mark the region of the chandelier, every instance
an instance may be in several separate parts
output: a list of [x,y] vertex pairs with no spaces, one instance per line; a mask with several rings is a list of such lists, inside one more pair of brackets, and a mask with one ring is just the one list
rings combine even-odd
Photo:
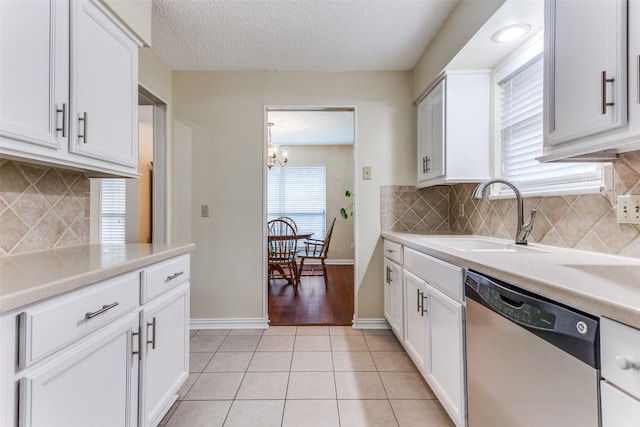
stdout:
[[[278,144],[273,144],[272,140],[271,127],[275,124],[271,122],[268,122],[268,142],[267,165],[269,169],[277,164],[283,168],[288,161],[288,147],[282,147]],[[282,160],[278,159],[279,154],[282,158]]]

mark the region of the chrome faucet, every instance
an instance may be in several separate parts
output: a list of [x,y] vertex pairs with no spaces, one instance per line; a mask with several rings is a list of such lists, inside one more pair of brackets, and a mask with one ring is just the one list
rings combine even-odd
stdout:
[[536,209],[532,209],[529,221],[525,224],[523,218],[524,218],[523,209],[523,199],[521,193],[515,185],[508,181],[499,178],[497,179],[491,179],[481,183],[476,187],[473,194],[473,198],[478,200],[482,199],[485,189],[492,184],[497,183],[503,184],[511,188],[515,194],[517,202],[517,229],[515,243],[525,245],[527,244],[527,238],[532,229],[533,222],[536,216]]

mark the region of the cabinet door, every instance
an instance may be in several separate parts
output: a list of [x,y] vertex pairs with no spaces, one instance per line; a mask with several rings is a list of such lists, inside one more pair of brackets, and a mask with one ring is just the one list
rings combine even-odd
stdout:
[[392,262],[385,258],[384,259],[384,314],[386,319],[393,329],[394,315],[394,310],[395,306],[394,299],[395,295],[393,290],[392,273]]
[[143,347],[143,363],[140,388],[140,426],[156,426],[177,397],[176,393],[188,375],[188,343],[189,335],[188,331],[189,309],[189,283],[184,283],[177,288],[143,307],[142,316],[142,327],[146,343]]
[[592,1],[550,0],[545,3],[545,115],[545,144],[550,146],[623,126],[627,120],[627,33],[626,0],[596,0]]
[[385,282],[384,286],[385,292],[385,298],[384,302],[385,312],[385,317],[399,340],[403,340],[403,325],[404,321],[403,312],[403,282],[402,277],[403,273],[401,265],[384,258],[385,274]]
[[462,305],[429,285],[430,309],[429,315],[430,321],[431,355],[431,364],[428,374],[430,382],[441,403],[457,425],[464,425],[466,403],[464,401],[464,367],[463,326],[463,310]]
[[72,2],[71,25],[71,126],[73,138],[70,143],[70,151],[77,154],[126,166],[137,167],[137,46],[102,6],[91,0],[80,0]]
[[138,348],[138,340],[134,339],[133,332],[138,330],[138,312],[128,315],[88,337],[34,371],[24,376],[20,383],[20,426],[60,426],[71,427],[102,426],[106,427],[119,426],[135,426],[137,415],[137,392],[138,358],[131,353]]
[[428,331],[428,298],[425,283],[421,280],[409,272],[405,270],[404,273],[406,319],[404,341],[407,352],[421,372],[426,373],[429,365],[427,347],[429,342]]
[[444,175],[444,119],[444,102],[445,80],[441,80],[427,95],[418,105],[418,174],[417,178],[418,182],[439,177]]
[[601,403],[602,427],[630,427],[637,426],[640,419],[640,401],[620,391],[612,386],[607,382],[601,380]]
[[0,1],[0,85],[2,93],[0,97],[0,132],[3,149],[8,147],[29,152],[29,143],[55,150],[60,149],[66,142],[68,131],[65,121],[69,106],[68,59],[69,23],[69,2],[54,0],[42,0],[38,1]]

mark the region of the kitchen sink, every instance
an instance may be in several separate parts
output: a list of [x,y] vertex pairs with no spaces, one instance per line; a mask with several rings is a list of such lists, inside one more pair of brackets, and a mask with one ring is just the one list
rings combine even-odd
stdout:
[[486,253],[542,253],[549,253],[545,250],[531,245],[517,245],[510,241],[481,237],[471,236],[473,237],[466,236],[454,237],[450,236],[444,237],[435,237],[426,237],[420,238],[424,243],[442,246],[460,251]]

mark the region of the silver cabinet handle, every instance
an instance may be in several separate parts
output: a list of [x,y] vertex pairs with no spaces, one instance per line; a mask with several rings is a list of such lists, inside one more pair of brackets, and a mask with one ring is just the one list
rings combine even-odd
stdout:
[[139,361],[141,360],[142,356],[141,347],[142,349],[141,336],[140,329],[138,329],[138,332],[133,332],[131,335],[132,339],[132,343],[131,344],[133,350],[134,344],[134,338],[137,337],[138,345],[138,350],[136,351],[132,351],[132,355],[137,355]]
[[610,106],[614,106],[614,102],[607,102],[607,95],[606,84],[614,82],[614,78],[607,78],[606,71],[602,71],[601,76],[601,112],[604,116],[606,113],[606,107]]
[[156,349],[156,317],[153,317],[152,321],[151,323],[147,322],[147,333],[148,331],[148,327],[152,325],[152,337],[151,341],[147,340],[146,344],[152,344],[152,349]]
[[62,109],[56,109],[57,114],[58,113],[62,113],[62,126],[56,128],[57,133],[58,132],[62,132],[62,137],[66,139],[67,133],[67,105],[68,104],[64,103],[62,105]]
[[428,156],[424,156],[423,159],[423,173],[427,174],[430,170],[429,165],[430,160]]
[[87,131],[88,121],[88,113],[84,112],[82,116],[78,118],[78,121],[83,123],[83,133],[82,135],[78,134],[78,138],[82,138],[83,139],[83,143],[88,143]]
[[422,303],[421,312],[421,316],[424,316],[428,311],[425,307],[425,301],[429,300],[428,299],[428,296],[423,293],[422,296]]
[[420,295],[421,295],[421,293],[419,289],[417,289],[417,312],[420,312],[422,308],[421,305],[422,299]]
[[84,319],[88,320],[101,314],[119,305],[119,302],[114,302],[114,303],[107,305],[103,305],[102,308],[94,312],[87,312]]
[[617,356],[616,359],[616,363],[619,368],[623,370],[627,370],[631,369],[640,371],[640,362],[636,361],[633,360],[625,356]]
[[168,276],[167,277],[165,281],[165,283],[166,283],[184,274],[184,273],[185,272],[182,271],[178,272]]

